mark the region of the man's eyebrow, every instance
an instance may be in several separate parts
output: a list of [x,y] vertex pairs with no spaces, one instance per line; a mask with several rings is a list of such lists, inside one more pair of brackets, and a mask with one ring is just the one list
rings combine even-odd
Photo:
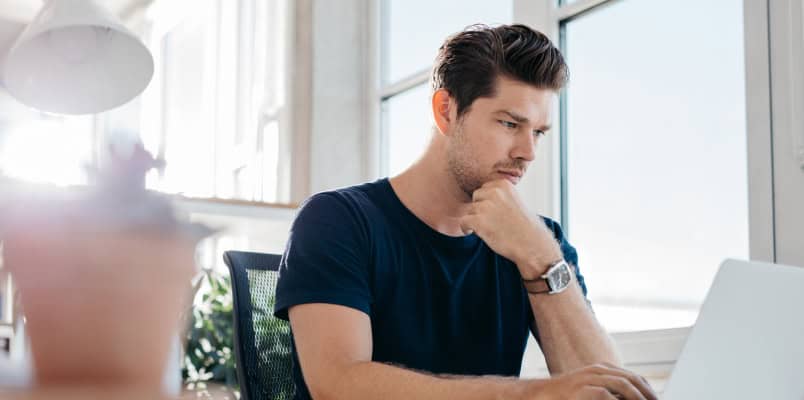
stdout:
[[[512,111],[506,110],[499,110],[494,113],[499,114],[506,114],[516,122],[519,123],[528,123],[530,119]],[[551,125],[547,124],[538,129],[543,131],[547,131],[551,129]]]
[[506,114],[516,122],[519,123],[525,123],[530,122],[528,118],[511,111],[505,110],[499,110],[494,113],[499,114]]

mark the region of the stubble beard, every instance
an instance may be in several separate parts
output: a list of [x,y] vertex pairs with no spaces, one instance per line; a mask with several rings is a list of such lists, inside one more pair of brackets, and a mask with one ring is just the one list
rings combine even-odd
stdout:
[[[477,162],[471,155],[464,130],[462,121],[457,127],[447,152],[448,164],[449,171],[458,186],[466,195],[471,200],[473,193],[487,182],[495,179],[491,174],[483,175]],[[527,163],[521,160],[508,160],[503,162],[499,162],[495,164],[492,170],[502,169],[509,170],[519,170],[523,175],[527,169]]]
[[466,195],[471,200],[473,193],[485,183],[486,177],[481,177],[477,171],[478,167],[476,162],[469,153],[462,122],[457,127],[453,135],[453,140],[449,147],[447,154],[449,171],[458,186]]

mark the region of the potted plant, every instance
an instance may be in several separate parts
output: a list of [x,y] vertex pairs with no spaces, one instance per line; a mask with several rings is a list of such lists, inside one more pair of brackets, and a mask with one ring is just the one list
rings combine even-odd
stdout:
[[[237,379],[234,344],[233,307],[231,280],[229,276],[210,269],[205,271],[196,288],[195,303],[188,314],[183,376],[188,390],[207,391],[209,382],[238,392],[240,384]],[[294,394],[287,382],[292,380],[290,344],[290,328],[288,324],[271,316],[276,297],[264,291],[252,291],[250,299],[255,309],[252,315],[255,332],[261,332],[255,339],[258,366],[255,378],[264,382],[274,382],[275,388],[282,387],[286,392],[271,393],[273,399],[292,399]]]
[[206,390],[208,382],[219,384],[237,390],[238,386],[233,340],[234,329],[233,324],[233,309],[230,277],[206,268],[195,286],[194,304],[188,309],[186,319],[185,350],[182,365],[182,375],[188,390]]
[[33,356],[35,383],[41,386],[71,385],[85,383],[128,386],[158,389],[161,385],[171,342],[179,328],[177,320],[188,299],[187,284],[195,272],[194,254],[197,241],[211,232],[205,227],[180,222],[175,215],[169,201],[144,189],[144,173],[158,163],[139,146],[125,158],[112,152],[111,165],[96,175],[97,184],[83,188],[57,188],[5,183],[0,201],[0,238],[3,242],[4,265],[14,277],[20,296]]

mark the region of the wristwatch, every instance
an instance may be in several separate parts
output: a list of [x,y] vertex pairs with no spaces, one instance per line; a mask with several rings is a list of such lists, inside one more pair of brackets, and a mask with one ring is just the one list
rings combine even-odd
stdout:
[[537,278],[530,280],[522,280],[527,291],[532,294],[538,294],[542,293],[553,294],[557,294],[562,292],[568,287],[572,280],[573,270],[571,266],[566,261],[562,259],[551,266],[544,274]]

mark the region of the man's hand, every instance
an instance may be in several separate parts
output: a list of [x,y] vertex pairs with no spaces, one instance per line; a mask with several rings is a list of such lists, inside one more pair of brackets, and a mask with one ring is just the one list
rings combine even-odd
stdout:
[[631,400],[656,400],[657,396],[645,379],[630,372],[608,364],[602,364],[587,367],[541,382],[531,388],[532,392],[525,394],[524,399],[553,400],[614,400],[618,399]]
[[532,280],[542,275],[550,265],[562,258],[561,250],[553,235],[540,219],[535,221],[528,217],[521,201],[512,183],[503,179],[488,182],[474,192],[472,205],[468,214],[461,219],[461,226],[465,233],[473,231],[497,253],[509,259],[518,266],[523,279]]

